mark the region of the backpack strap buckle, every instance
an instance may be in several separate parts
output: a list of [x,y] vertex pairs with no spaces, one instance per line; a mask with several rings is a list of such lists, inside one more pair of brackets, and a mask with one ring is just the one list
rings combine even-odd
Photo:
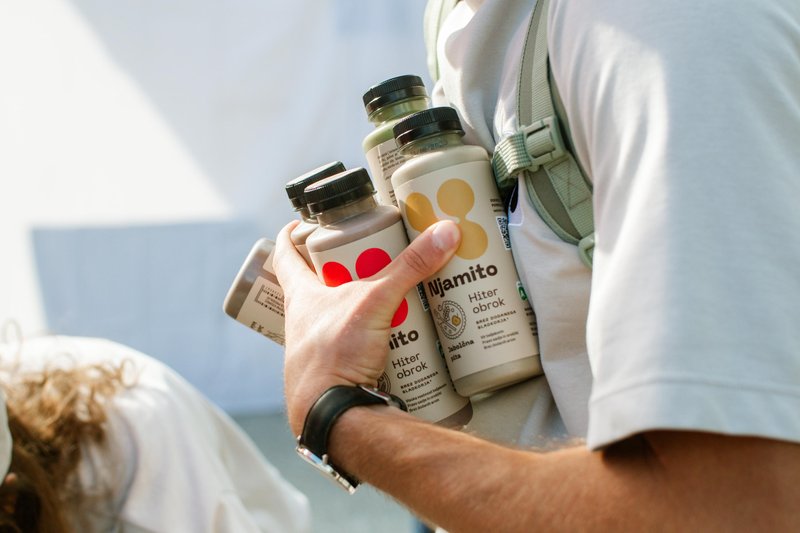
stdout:
[[553,116],[549,116],[529,126],[524,127],[522,131],[525,135],[525,144],[527,153],[529,154],[531,163],[526,169],[532,172],[536,171],[543,165],[552,162],[558,161],[566,155],[566,150],[557,123],[557,119]]
[[556,117],[549,116],[525,127],[501,140],[496,147],[492,157],[492,169],[499,188],[504,191],[512,187],[515,183],[516,174],[524,170],[534,172],[544,165],[553,162],[559,161],[567,155]]

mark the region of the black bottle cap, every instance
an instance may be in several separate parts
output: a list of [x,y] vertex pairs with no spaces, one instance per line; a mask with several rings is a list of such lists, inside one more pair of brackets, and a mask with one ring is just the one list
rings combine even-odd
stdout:
[[306,207],[306,201],[304,193],[306,187],[321,180],[339,173],[346,170],[344,165],[339,161],[335,161],[319,167],[296,178],[288,182],[285,187],[288,196],[295,210],[301,209]]
[[418,139],[431,135],[446,132],[454,132],[463,136],[464,132],[456,110],[450,107],[434,107],[408,116],[398,122],[393,128],[393,133],[399,147]]
[[422,80],[419,76],[413,75],[403,75],[386,80],[369,88],[362,97],[363,102],[368,116],[377,110],[382,107],[411,97],[428,96]]
[[361,167],[345,171],[317,182],[306,188],[305,197],[309,211],[312,215],[316,215],[326,210],[345,205],[366,197],[372,196],[375,192],[371,179],[367,171]]

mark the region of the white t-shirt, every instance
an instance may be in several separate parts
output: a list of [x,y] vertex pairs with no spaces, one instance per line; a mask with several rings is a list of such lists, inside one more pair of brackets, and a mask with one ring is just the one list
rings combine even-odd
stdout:
[[[126,375],[135,379],[133,387],[120,390],[106,406],[108,418],[108,447],[88,446],[84,448],[77,479],[86,494],[106,494],[110,496],[94,500],[83,517],[90,531],[151,532],[310,532],[310,513],[307,499],[283,478],[263,457],[252,442],[233,421],[172,370],[161,363],[129,348],[106,340],[69,337],[46,337],[24,341],[22,345],[0,344],[0,359],[5,372],[9,364],[19,362],[21,371],[38,370],[53,362],[61,366],[130,361]],[[2,379],[13,379],[13,375],[3,372]]]
[[[575,403],[588,399],[591,379],[580,356],[585,322],[594,383],[589,408],[587,441],[592,449],[649,429],[686,429],[800,441],[800,279],[794,266],[800,265],[800,214],[795,204],[800,200],[800,5],[794,0],[700,4],[683,0],[655,4],[635,0],[607,3],[552,0],[549,15],[550,63],[566,108],[578,157],[594,185],[596,241],[592,279],[579,271],[575,248],[557,241],[524,200],[510,216],[516,257],[539,320],[544,368],[559,410],[572,434],[582,421]],[[519,56],[534,0],[464,0],[446,21],[438,45],[441,75],[434,101],[458,107],[468,131],[466,141],[492,149],[497,140],[514,130]],[[584,310],[591,289],[589,321]]]

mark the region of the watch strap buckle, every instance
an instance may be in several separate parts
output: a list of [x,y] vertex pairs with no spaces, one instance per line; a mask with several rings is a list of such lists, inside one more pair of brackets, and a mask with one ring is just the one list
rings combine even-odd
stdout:
[[350,477],[334,467],[329,463],[327,453],[320,457],[315,454],[300,442],[300,436],[297,443],[296,450],[299,456],[335,483],[339,487],[345,490],[350,494],[354,494],[359,484],[358,480]]

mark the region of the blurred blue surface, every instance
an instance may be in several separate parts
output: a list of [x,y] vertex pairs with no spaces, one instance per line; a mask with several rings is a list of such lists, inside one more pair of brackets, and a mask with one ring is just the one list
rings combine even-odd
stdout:
[[124,227],[36,228],[32,236],[47,322],[50,328],[60,334],[109,338],[154,356],[175,369],[225,410],[236,413],[277,409],[282,403],[282,348],[228,317],[222,310],[223,299],[251,246],[261,236],[254,224],[247,220]]

